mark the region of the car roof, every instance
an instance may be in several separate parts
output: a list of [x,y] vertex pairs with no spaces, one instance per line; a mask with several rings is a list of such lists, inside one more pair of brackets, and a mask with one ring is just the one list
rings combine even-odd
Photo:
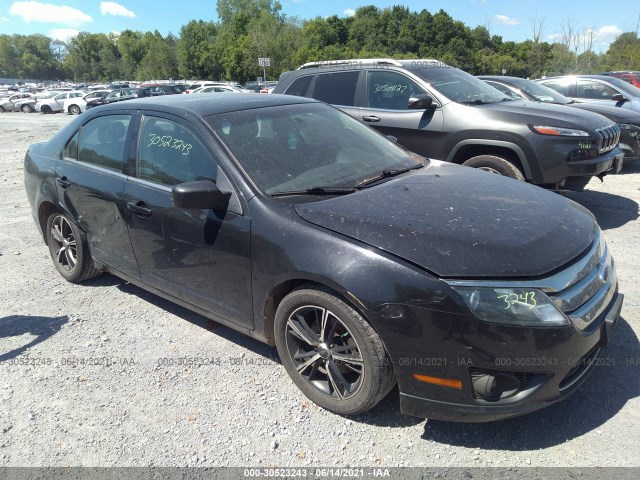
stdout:
[[205,96],[177,95],[160,96],[131,100],[122,105],[114,104],[101,107],[103,112],[107,109],[143,109],[161,111],[180,115],[189,112],[202,117],[223,113],[259,108],[306,103],[321,103],[313,99],[288,95],[270,95],[238,94],[230,96],[226,94],[211,93]]

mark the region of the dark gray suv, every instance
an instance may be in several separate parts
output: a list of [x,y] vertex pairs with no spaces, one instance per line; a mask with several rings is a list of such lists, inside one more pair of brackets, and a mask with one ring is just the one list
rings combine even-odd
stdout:
[[592,177],[619,171],[622,164],[622,152],[617,148],[621,130],[616,124],[597,114],[559,106],[512,100],[499,91],[467,73],[434,60],[366,59],[307,63],[294,71],[283,73],[274,92],[315,98],[334,105],[385,134],[396,138],[398,143],[410,150],[428,157],[479,168],[545,186],[581,190]]

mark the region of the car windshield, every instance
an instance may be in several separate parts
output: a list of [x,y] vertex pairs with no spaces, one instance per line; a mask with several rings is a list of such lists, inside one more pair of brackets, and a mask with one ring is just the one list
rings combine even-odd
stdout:
[[561,104],[568,104],[573,102],[572,100],[550,88],[530,80],[522,79],[513,79],[509,81],[524,92],[541,102]]
[[414,157],[397,145],[341,111],[320,103],[309,104],[305,103],[224,113],[208,117],[207,121],[256,185],[268,194],[307,190],[317,188],[351,188],[385,173],[421,166],[419,157]]
[[472,104],[478,104],[495,103],[512,99],[507,97],[501,92],[483,81],[463,71],[453,67],[431,66],[426,66],[423,68],[411,69],[412,72],[427,82],[436,90],[451,100],[459,103]]
[[619,78],[615,77],[607,77],[607,81],[614,85],[622,91],[634,97],[640,97],[640,88],[637,87]]

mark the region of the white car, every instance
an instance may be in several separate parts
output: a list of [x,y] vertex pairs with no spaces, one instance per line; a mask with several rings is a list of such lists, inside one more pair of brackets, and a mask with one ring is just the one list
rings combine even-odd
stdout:
[[209,93],[244,93],[243,91],[237,88],[227,85],[220,84],[218,85],[201,87],[190,92],[194,94]]
[[63,92],[56,95],[51,98],[39,100],[35,105],[35,111],[44,113],[48,113],[61,112],[64,108],[64,104],[65,100],[72,98],[81,98],[87,93],[83,91],[70,91],[68,92]]
[[98,98],[103,98],[113,90],[105,89],[101,90],[97,90],[87,94],[81,97],[70,97],[64,100],[63,107],[62,111],[74,115],[78,115],[86,110],[87,101]]
[[207,81],[205,82],[196,82],[188,86],[188,87],[184,93],[187,94],[194,93],[194,91],[203,87],[216,86],[229,86],[226,84],[221,82]]
[[30,93],[18,93],[7,97],[0,98],[0,112],[8,111],[9,112],[13,111],[15,105],[18,101],[22,100],[26,100],[31,99],[36,97]]

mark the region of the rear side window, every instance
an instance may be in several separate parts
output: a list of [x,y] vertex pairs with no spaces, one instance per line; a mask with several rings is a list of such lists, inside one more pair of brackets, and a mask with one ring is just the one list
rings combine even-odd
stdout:
[[427,92],[409,78],[399,73],[387,71],[370,71],[368,74],[368,107],[373,108],[400,110],[408,110],[408,99],[415,94],[423,94]]
[[316,80],[313,94],[313,98],[334,105],[353,106],[355,102],[356,89],[359,76],[359,71],[354,71],[350,72],[345,72],[319,75]]
[[[78,146],[78,160],[121,172],[123,168],[128,127],[131,119],[130,115],[111,115],[95,118],[81,128]],[[67,146],[67,150],[72,154],[71,141]]]
[[306,96],[307,91],[310,84],[313,78],[312,74],[300,77],[293,82],[286,91],[285,94],[289,95],[300,96]]
[[150,116],[145,116],[140,134],[138,152],[138,177],[147,180],[165,185],[172,186],[188,181],[209,179],[215,182],[217,178],[218,167],[210,153],[190,130],[181,124],[167,119]]

